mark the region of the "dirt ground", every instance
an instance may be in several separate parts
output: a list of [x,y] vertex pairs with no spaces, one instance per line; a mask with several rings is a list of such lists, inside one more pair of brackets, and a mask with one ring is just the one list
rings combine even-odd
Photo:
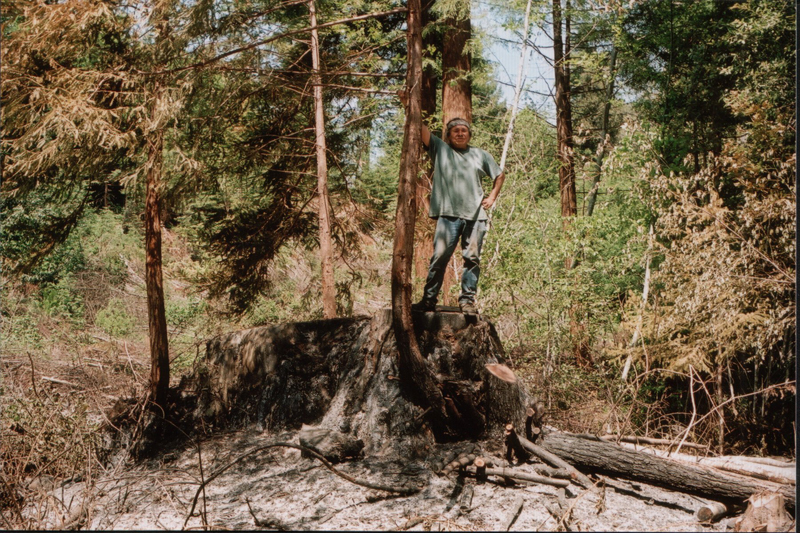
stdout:
[[[588,491],[573,485],[565,490],[545,485],[518,483],[507,487],[501,479],[491,477],[484,483],[459,475],[436,476],[426,460],[404,461],[394,458],[371,457],[335,466],[339,471],[356,479],[390,486],[415,485],[423,489],[413,496],[398,496],[356,485],[334,474],[316,459],[302,457],[300,451],[289,448],[269,448],[237,460],[248,452],[273,442],[298,442],[295,434],[272,435],[249,430],[219,435],[179,450],[167,451],[159,458],[133,465],[121,462],[114,468],[98,474],[90,487],[85,480],[51,488],[39,481],[42,497],[23,510],[30,517],[36,517],[44,527],[61,529],[74,526],[92,530],[213,529],[360,530],[505,531],[520,497],[523,506],[507,530],[516,531],[725,531],[728,523],[701,525],[692,514],[705,502],[698,498],[645,485],[617,480],[618,487]],[[483,455],[500,457],[503,451],[493,443],[481,442]],[[438,445],[430,457],[442,456],[451,445]],[[534,473],[529,465],[515,467]],[[207,480],[204,491],[197,492],[203,480]],[[463,496],[471,491],[473,495],[470,503]],[[189,513],[198,494],[194,514]]]

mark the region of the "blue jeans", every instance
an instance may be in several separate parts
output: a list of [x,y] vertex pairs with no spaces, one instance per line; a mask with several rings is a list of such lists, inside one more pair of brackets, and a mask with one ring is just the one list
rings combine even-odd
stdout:
[[459,218],[439,216],[434,235],[434,250],[431,260],[423,296],[425,300],[436,302],[441,288],[448,263],[460,238],[464,263],[461,278],[461,292],[458,303],[474,302],[480,273],[480,256],[483,239],[486,232],[486,221],[480,220],[472,221]]

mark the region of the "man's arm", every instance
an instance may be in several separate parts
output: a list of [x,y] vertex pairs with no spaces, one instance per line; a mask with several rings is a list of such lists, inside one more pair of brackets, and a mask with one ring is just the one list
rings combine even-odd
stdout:
[[[423,122],[421,125],[421,139],[423,144],[426,148],[430,146],[430,140],[431,134],[429,129]],[[406,90],[399,90],[398,95],[405,109],[408,107],[408,96]]]
[[490,209],[494,204],[499,194],[505,179],[504,171],[502,172],[495,178],[492,190],[488,196],[482,200],[482,205],[484,209]]

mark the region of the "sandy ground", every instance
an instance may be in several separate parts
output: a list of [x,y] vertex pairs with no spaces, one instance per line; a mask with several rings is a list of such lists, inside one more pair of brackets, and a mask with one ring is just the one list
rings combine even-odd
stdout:
[[[135,465],[120,464],[114,469],[98,474],[90,489],[86,481],[65,484],[26,508],[26,514],[42,518],[42,525],[59,529],[80,517],[83,529],[123,530],[180,529],[217,529],[365,530],[500,531],[510,522],[517,499],[522,498],[521,511],[508,529],[515,531],[725,531],[727,522],[703,526],[692,516],[704,500],[638,483],[617,482],[639,496],[609,488],[587,491],[572,485],[565,491],[552,486],[522,483],[509,486],[492,476],[484,483],[454,473],[444,477],[435,475],[424,460],[404,461],[372,457],[335,466],[340,471],[357,479],[392,486],[404,484],[424,487],[415,496],[391,496],[385,492],[361,487],[335,475],[317,460],[301,456],[299,451],[287,448],[272,448],[254,453],[236,462],[237,458],[272,441],[297,442],[294,434],[270,435],[250,430],[215,436],[197,445],[165,453],[162,457]],[[558,523],[547,507],[569,516],[566,525]],[[204,491],[199,494],[194,514],[189,514],[202,479],[208,480]],[[499,457],[501,451],[481,442],[484,452]],[[473,492],[471,503],[462,506],[464,492]],[[448,445],[439,445],[432,455],[444,455]]]

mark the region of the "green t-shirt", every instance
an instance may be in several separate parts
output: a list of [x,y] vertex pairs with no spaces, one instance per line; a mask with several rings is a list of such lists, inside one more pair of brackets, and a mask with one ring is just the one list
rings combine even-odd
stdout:
[[467,220],[487,220],[487,215],[481,204],[485,194],[480,181],[486,176],[493,180],[501,174],[501,170],[489,153],[479,148],[469,146],[463,150],[455,149],[441,139],[432,134],[428,151],[434,166],[433,182],[429,214],[432,218],[443,216],[457,217]]

